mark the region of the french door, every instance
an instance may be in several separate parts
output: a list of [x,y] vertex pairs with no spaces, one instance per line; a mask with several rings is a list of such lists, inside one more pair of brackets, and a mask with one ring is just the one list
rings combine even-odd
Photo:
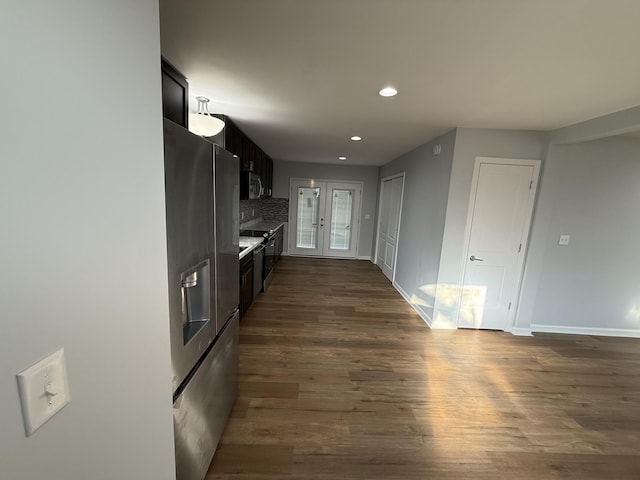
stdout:
[[357,255],[362,183],[346,182],[318,181],[309,179],[291,179],[289,223],[291,227],[289,238],[289,253],[295,255],[324,256],[330,257],[355,258]]

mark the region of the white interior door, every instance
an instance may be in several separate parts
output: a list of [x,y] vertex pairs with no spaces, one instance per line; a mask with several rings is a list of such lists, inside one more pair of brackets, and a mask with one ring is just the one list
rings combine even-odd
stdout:
[[392,282],[394,277],[399,229],[404,176],[395,177],[383,180],[381,187],[380,214],[378,233],[378,244],[376,258],[376,264]]
[[322,256],[352,258],[357,257],[362,184],[350,182],[331,182],[302,179],[292,179],[290,193],[290,223],[291,227],[289,253],[295,255]]
[[529,161],[487,159],[477,159],[469,211],[468,235],[458,327],[506,330],[511,330],[520,281],[522,265],[531,218],[538,175],[539,161]]

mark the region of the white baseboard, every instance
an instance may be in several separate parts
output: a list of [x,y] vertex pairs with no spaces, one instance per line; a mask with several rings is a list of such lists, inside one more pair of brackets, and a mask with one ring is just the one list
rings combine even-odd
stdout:
[[410,297],[397,283],[393,282],[392,285],[400,294],[404,299],[413,309],[427,325],[431,328],[432,323],[431,318],[422,311],[419,307],[415,305],[410,301]]
[[511,331],[512,334],[518,336],[532,336],[532,332],[531,329],[514,327]]
[[373,259],[369,256],[357,256],[357,260],[367,260],[373,262]]
[[531,332],[546,333],[555,333],[566,334],[583,335],[604,336],[625,337],[640,338],[640,330],[624,329],[614,329],[590,327],[577,327],[567,326],[531,324]]

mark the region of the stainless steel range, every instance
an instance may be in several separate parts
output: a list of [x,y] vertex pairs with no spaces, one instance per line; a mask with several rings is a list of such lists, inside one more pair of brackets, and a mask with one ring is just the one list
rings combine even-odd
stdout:
[[281,255],[283,250],[283,223],[275,221],[263,221],[255,223],[248,227],[244,227],[240,232],[241,236],[259,237],[261,236],[265,238],[264,245],[264,259],[262,279],[264,292],[266,291],[271,283],[274,267]]

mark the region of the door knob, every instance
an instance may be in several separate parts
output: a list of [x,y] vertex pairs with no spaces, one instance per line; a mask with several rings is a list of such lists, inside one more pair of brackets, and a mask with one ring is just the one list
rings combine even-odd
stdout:
[[484,261],[484,259],[476,257],[477,256],[472,255],[470,258],[471,261]]

